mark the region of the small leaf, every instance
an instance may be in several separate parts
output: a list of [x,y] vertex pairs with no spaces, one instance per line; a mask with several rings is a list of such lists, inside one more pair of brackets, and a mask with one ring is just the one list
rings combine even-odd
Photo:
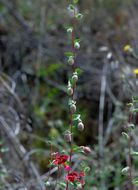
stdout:
[[67,56],[74,56],[73,53],[69,52],[68,52],[63,53]]
[[138,156],[138,152],[131,152],[131,155],[134,156]]
[[83,168],[87,165],[86,164],[85,162],[81,164],[82,169]]
[[5,153],[3,152],[8,152],[10,150],[7,148],[2,148],[1,147],[0,152]]
[[73,151],[78,151],[82,150],[82,148],[78,146],[74,145],[73,147]]
[[73,5],[71,3],[68,7],[69,10],[74,10],[75,9]]
[[133,124],[128,124],[129,129],[131,127],[133,130],[135,127],[135,125]]
[[82,115],[78,114],[73,114],[73,121],[80,119],[80,116]]
[[87,166],[84,170],[84,172],[89,172],[90,170],[89,166],[88,168]]
[[138,178],[134,178],[136,179],[133,179],[133,183],[134,185],[138,184]]
[[123,132],[122,133],[122,134],[125,138],[129,140],[129,137],[127,133]]
[[134,100],[134,103],[138,103],[138,100]]
[[79,13],[77,14],[76,14],[75,18],[82,19],[83,17],[84,16],[80,13]]
[[83,71],[81,69],[77,68],[76,67],[75,72],[78,72],[76,73],[81,74]]
[[123,168],[121,172],[123,173],[127,173],[129,171],[129,167],[128,166],[124,168]]
[[138,108],[134,108],[136,109],[133,109],[133,114],[137,112],[138,112]]
[[66,184],[62,182],[57,182],[58,184],[59,185],[64,188],[66,188]]
[[73,31],[73,27],[67,27],[64,29],[69,30],[67,29],[72,29]]
[[74,43],[82,41],[80,40],[82,39],[78,39],[74,40]]
[[78,3],[79,0],[73,0],[73,1],[75,4]]
[[127,106],[133,106],[133,103],[127,103]]

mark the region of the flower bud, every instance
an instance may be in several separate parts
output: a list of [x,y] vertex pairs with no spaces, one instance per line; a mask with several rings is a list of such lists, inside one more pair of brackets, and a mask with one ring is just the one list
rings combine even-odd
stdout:
[[75,104],[72,104],[70,107],[71,112],[74,113],[76,112],[76,108]]
[[68,33],[72,33],[73,29],[72,31],[72,28],[68,28],[67,31]]
[[77,186],[78,190],[80,189],[81,190],[82,186],[82,184],[78,184]]
[[83,150],[86,154],[90,154],[91,153],[91,149],[88,147],[84,147],[83,145]]
[[68,142],[72,141],[71,140],[71,136],[69,132],[67,132],[64,137],[65,137],[65,141]]
[[72,78],[73,82],[76,82],[78,80],[78,76],[76,71],[75,74],[74,72]]
[[80,46],[79,42],[75,42],[75,45],[74,45],[77,50],[78,48],[79,50]]
[[73,92],[72,88],[70,87],[68,87],[67,92],[68,95],[71,96]]
[[48,187],[50,186],[50,182],[48,181],[44,184]]
[[78,125],[78,129],[79,131],[83,131],[84,129],[84,124],[81,122],[79,122]]
[[71,66],[72,64],[73,66],[74,62],[73,56],[70,56],[68,60],[68,62]]

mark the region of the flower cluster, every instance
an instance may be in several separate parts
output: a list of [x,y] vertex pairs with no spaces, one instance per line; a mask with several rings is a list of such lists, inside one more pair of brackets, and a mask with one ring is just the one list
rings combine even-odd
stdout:
[[55,155],[56,156],[51,158],[54,159],[54,164],[59,166],[62,165],[65,169],[66,171],[70,171],[70,167],[66,164],[66,162],[69,158],[69,155],[60,155],[59,157],[59,152],[56,152]]
[[73,171],[73,172],[70,173],[66,176],[65,177],[67,181],[72,182],[77,181],[81,183],[83,186],[85,183],[85,182],[81,180],[80,181],[80,177],[84,178],[85,177],[85,173],[84,172],[78,173],[77,173]]

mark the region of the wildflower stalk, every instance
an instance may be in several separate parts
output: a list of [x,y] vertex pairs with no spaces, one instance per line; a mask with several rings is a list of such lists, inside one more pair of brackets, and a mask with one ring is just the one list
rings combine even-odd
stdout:
[[[73,29],[72,35],[73,49],[74,63],[74,73],[75,71],[75,53],[74,40],[75,26],[75,20],[76,10],[74,7],[74,14]],[[72,134],[73,122],[73,114],[71,111],[71,140],[70,155],[70,162],[69,160],[70,164],[71,165],[72,152],[73,138]],[[74,101],[75,86],[75,83],[73,83],[73,88],[72,101]]]
[[[75,71],[75,49],[74,40],[75,36],[74,38],[75,34],[74,36],[75,32],[75,22],[76,10],[74,6],[74,14],[73,27],[72,36],[73,50],[74,64],[74,73]],[[72,151],[73,143],[73,137],[72,133],[73,129],[72,131],[73,127],[73,113],[71,110],[71,130],[70,128],[71,136],[70,151],[70,155],[69,164],[71,168]],[[72,101],[74,101],[75,86],[75,82],[74,81],[73,86]],[[68,187],[69,185],[67,180],[66,190],[68,190]],[[69,175],[69,172],[68,173]]]
[[[130,171],[129,169],[130,173],[131,186],[131,190],[133,190],[132,176],[131,167],[131,127],[129,129],[129,167]],[[129,121],[130,125],[131,126],[132,122],[132,116],[133,108],[133,104],[131,107],[130,119],[130,123]]]

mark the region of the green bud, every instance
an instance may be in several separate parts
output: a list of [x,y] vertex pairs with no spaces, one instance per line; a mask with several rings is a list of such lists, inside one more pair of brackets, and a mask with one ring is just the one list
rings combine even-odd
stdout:
[[72,105],[70,107],[71,112],[74,113],[76,112],[76,108],[75,104],[72,103]]
[[68,33],[72,33],[73,30],[70,28],[68,28],[67,31]]
[[70,56],[68,60],[68,62],[71,66],[72,64],[73,66],[74,62],[73,56]]
[[81,131],[85,130],[84,129],[84,124],[81,122],[79,122],[78,126],[78,130]]
[[75,74],[74,72],[72,78],[73,82],[76,82],[78,80],[78,76],[76,71]]
[[45,185],[48,187],[50,186],[50,182],[48,181],[44,183],[46,184]]
[[67,92],[68,95],[71,96],[73,92],[72,88],[70,87],[68,87]]
[[79,42],[75,42],[75,45],[74,45],[77,50],[78,48],[79,50],[80,46]]

